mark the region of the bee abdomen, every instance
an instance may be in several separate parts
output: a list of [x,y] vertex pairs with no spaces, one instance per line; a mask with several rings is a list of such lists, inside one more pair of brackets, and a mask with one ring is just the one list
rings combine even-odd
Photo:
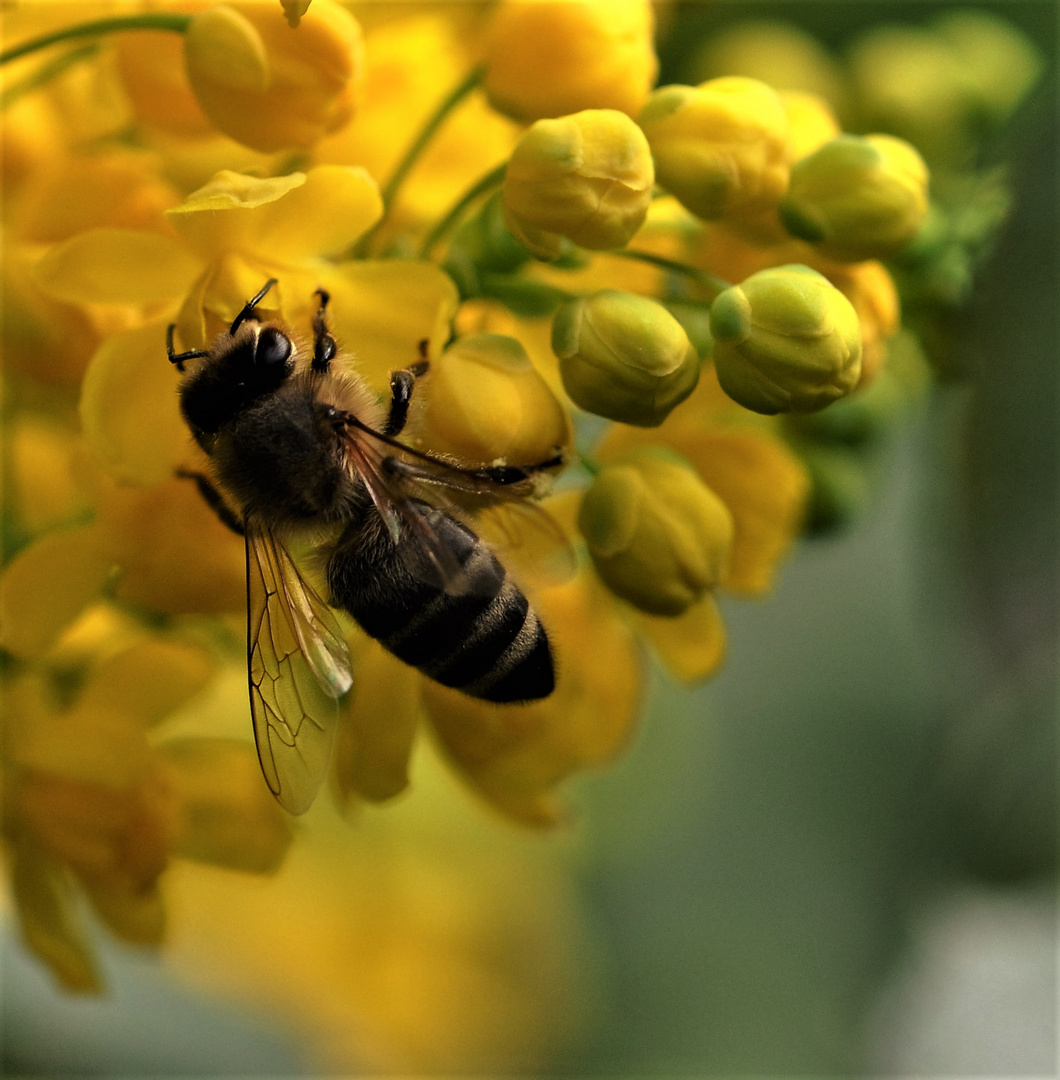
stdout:
[[347,559],[341,545],[329,565],[328,577],[335,603],[349,611],[365,631],[399,658],[440,683],[477,698],[500,703],[534,700],[548,696],[554,688],[553,662],[547,636],[529,602],[482,541],[452,519],[442,527],[454,530],[454,550],[459,552],[467,586],[455,595],[410,574],[393,544],[377,545],[372,567],[363,565],[364,549],[359,573],[355,573],[357,558]]

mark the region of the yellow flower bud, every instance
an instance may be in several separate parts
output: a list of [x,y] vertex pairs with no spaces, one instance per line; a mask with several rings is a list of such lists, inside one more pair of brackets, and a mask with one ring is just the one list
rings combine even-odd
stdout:
[[660,304],[645,297],[615,290],[603,290],[588,297],[569,302],[558,310],[552,326],[552,348],[560,363],[560,371],[564,386],[573,401],[587,411],[629,424],[646,427],[657,426],[695,387],[701,370],[698,356],[680,322]]
[[521,342],[510,336],[481,332],[459,339],[432,365],[425,394],[424,435],[431,447],[471,463],[488,463],[500,460],[512,464],[530,464],[546,460],[571,442],[572,434],[568,414],[533,366]]
[[334,0],[316,0],[295,30],[288,26],[281,8],[272,0],[235,0],[230,4],[213,6],[194,18],[186,36],[185,54],[189,81],[202,110],[218,130],[255,150],[270,151],[291,147],[308,147],[345,124],[353,114],[364,66],[362,33],[358,22]]
[[711,332],[714,338],[714,357],[718,380],[730,398],[758,413],[814,412],[850,392],[860,378],[862,345],[857,315],[849,300],[822,275],[804,266],[787,265],[762,271],[720,294],[711,307]]
[[841,134],[841,128],[833,110],[826,100],[814,94],[797,91],[781,91],[779,95],[788,118],[788,142],[791,161],[801,160]]
[[677,85],[663,87],[653,92],[639,118],[654,156],[658,182],[694,213],[704,219],[724,217],[752,219],[776,206],[788,185],[787,115],[777,93],[764,83],[744,77],[727,77],[711,80],[696,87]]
[[652,157],[646,138],[636,124],[620,111],[599,109],[536,122],[525,132],[514,149],[506,171],[503,189],[505,220],[515,236],[540,258],[555,258],[559,253],[559,236],[564,236],[585,248],[602,249],[625,246],[643,223],[650,205],[654,180]]
[[580,0],[576,2],[555,2],[551,0],[506,0],[497,10],[487,41],[485,89],[493,107],[523,122],[560,116],[588,108],[615,109],[632,116],[640,110],[655,80],[658,67],[653,41],[654,22],[651,5],[647,0]]
[[642,610],[657,615],[678,616],[716,585],[725,572],[733,539],[733,518],[724,504],[701,480],[692,467],[677,455],[646,448],[605,467],[594,480],[582,503],[578,523],[598,573],[612,591]]
[[886,135],[855,136],[843,134],[793,166],[790,189],[780,206],[781,220],[790,233],[813,244],[823,255],[841,261],[852,262],[894,255],[916,235],[928,211],[928,169],[917,151],[905,141]]

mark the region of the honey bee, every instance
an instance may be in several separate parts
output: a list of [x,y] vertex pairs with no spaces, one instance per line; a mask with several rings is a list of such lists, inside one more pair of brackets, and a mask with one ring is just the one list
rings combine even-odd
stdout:
[[[483,506],[530,497],[540,476],[564,463],[561,454],[533,466],[463,467],[400,442],[416,381],[428,368],[424,342],[421,361],[391,374],[389,408],[380,404],[361,377],[332,365],[338,347],[326,324],[327,292],[316,290],[312,359],[299,359],[297,343],[280,324],[262,320],[256,308],[277,281],[271,278],[208,349],[174,352],[172,325],[167,332],[167,356],[183,376],[179,389],[180,408],[194,438],[211,460],[212,476],[184,471],[225,523],[245,537],[247,576],[247,658],[251,711],[259,759],[269,789],[291,814],[308,810],[326,774],[337,727],[338,701],[354,683],[350,653],[332,607],[347,611],[365,631],[396,656],[441,684],[494,703],[523,702],[547,697],[554,688],[554,662],[547,634],[528,600],[484,541],[461,520],[445,496]],[[287,547],[305,538],[315,542],[329,593],[326,603],[300,571]],[[203,360],[186,372],[186,361]]]

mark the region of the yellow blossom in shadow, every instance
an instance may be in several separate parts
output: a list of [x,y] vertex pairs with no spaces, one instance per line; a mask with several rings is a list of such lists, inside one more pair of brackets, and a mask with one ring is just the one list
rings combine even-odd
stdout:
[[358,23],[348,11],[333,0],[318,0],[292,31],[275,0],[236,0],[208,8],[193,19],[184,42],[190,85],[204,113],[218,130],[258,150],[269,151],[289,147],[308,147],[345,124],[356,109],[364,63],[362,34]]
[[568,846],[560,840],[532,845],[507,825],[484,815],[425,744],[412,765],[417,796],[379,810],[361,806],[350,829],[322,800],[311,810],[308,829],[276,877],[262,882],[201,866],[177,866],[167,877],[167,897],[182,914],[165,954],[165,962],[185,981],[252,1007],[308,1040],[324,1070],[344,1075],[356,1070],[403,1075],[493,1073],[543,1067],[591,1022],[596,991],[579,961],[581,918],[567,874]]
[[655,432],[643,432],[630,428],[612,428],[602,443],[596,456],[605,462],[637,446],[649,445],[656,440],[675,450],[694,465],[702,480],[716,493],[733,516],[734,531],[728,569],[721,583],[722,588],[743,596],[759,596],[771,588],[777,568],[801,532],[810,485],[804,466],[775,430],[773,421],[744,420],[751,415],[734,405],[722,392],[712,371],[705,373],[696,392],[683,408],[676,410]]
[[506,0],[497,7],[485,46],[486,70],[485,87],[494,107],[524,122],[565,115],[586,109],[614,109],[635,117],[655,81],[658,66],[652,38],[654,23],[651,6],[646,0],[582,0],[576,3],[554,3],[547,0]]
[[[28,943],[67,989],[99,990],[99,979],[75,901],[78,892],[87,898],[95,915],[125,942],[158,945],[165,932],[165,912],[158,882],[172,855],[182,851],[192,857],[218,853],[218,845],[207,842],[220,817],[185,772],[170,765],[165,752],[153,745],[151,730],[205,687],[213,675],[213,662],[202,649],[177,640],[151,637],[142,629],[132,642],[109,653],[100,640],[71,702],[64,703],[53,680],[62,651],[5,681],[2,691],[4,733],[2,754],[5,776],[1,830],[10,847],[14,892],[21,927]],[[265,793],[247,790],[241,799],[228,788],[229,821],[241,823],[244,839],[255,833],[271,853],[267,864],[248,867],[245,855],[237,853],[230,865],[258,870],[274,868],[290,840],[282,814]],[[199,758],[210,763],[217,747],[201,739]]]
[[[392,176],[408,141],[424,125],[448,93],[465,77],[475,61],[466,34],[450,13],[438,13],[436,4],[427,11],[413,10],[410,15],[402,4],[391,19],[366,31],[366,72],[363,106],[349,124],[321,141],[314,150],[315,161],[361,165],[379,179]],[[482,92],[474,92],[455,109],[413,167],[398,194],[387,235],[403,224],[439,217],[473,180],[506,159],[519,134],[519,126],[489,108]],[[395,138],[396,130],[406,133],[402,139]],[[473,17],[476,5],[466,5]]]

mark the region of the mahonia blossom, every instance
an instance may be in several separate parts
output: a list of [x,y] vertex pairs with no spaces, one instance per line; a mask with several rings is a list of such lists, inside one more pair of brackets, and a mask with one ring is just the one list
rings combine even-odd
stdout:
[[[192,479],[210,467],[182,417],[166,346],[167,326],[195,364],[260,291],[259,318],[294,331],[312,326],[324,290],[342,379],[355,369],[382,403],[390,396],[390,374],[429,360],[407,432],[414,451],[499,476],[553,461],[530,505],[461,509],[517,576],[547,629],[557,657],[555,692],[529,704],[495,705],[437,684],[344,620],[357,683],[345,699],[330,771],[338,803],[389,800],[408,786],[412,751],[424,727],[467,783],[506,816],[539,826],[563,819],[558,783],[621,752],[637,723],[649,657],[689,684],[714,675],[727,649],[717,595],[761,596],[802,531],[847,520],[859,485],[829,480],[829,447],[851,453],[852,431],[883,432],[928,380],[920,342],[901,322],[896,282],[884,261],[912,253],[928,266],[945,210],[931,206],[928,164],[900,134],[844,134],[819,87],[789,93],[743,70],[659,87],[650,2],[509,0],[460,12],[393,12],[364,26],[336,0],[234,0],[226,4],[132,15],[119,3],[85,29],[74,10],[28,5],[6,13],[3,387],[14,455],[5,514],[0,639],[7,665],[4,830],[24,937],[67,987],[98,987],[100,974],[73,913],[75,890],[126,941],[159,942],[165,922],[159,879],[174,856],[263,873],[279,866],[292,833],[256,770],[249,728],[208,736],[194,723],[196,694],[232,703],[224,680],[243,665],[244,547]],[[1033,80],[1026,62],[1019,93],[981,87],[997,113],[1008,113]],[[91,33],[94,44],[53,63],[47,50]],[[973,47],[953,24],[949,48]]]

